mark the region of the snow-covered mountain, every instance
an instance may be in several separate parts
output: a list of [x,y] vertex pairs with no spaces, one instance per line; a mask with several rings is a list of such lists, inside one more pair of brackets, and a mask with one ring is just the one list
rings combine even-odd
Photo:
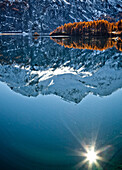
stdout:
[[68,0],[22,0],[17,2],[15,1],[13,2],[9,0],[8,1],[2,0],[4,1],[0,1],[0,32],[7,31],[34,31],[45,32],[49,33],[49,32],[54,30],[56,27],[65,23],[79,21],[86,21],[95,20],[100,18],[102,19],[106,19],[110,21],[117,21],[118,19],[122,19],[122,0]]
[[42,38],[38,40],[32,41],[33,40],[26,37],[22,37],[12,38],[7,39],[4,37],[6,39],[1,39],[0,58],[0,81],[5,82],[10,88],[16,92],[29,97],[31,96],[35,97],[41,94],[43,95],[54,94],[63,98],[64,100],[79,103],[84,97],[90,93],[93,93],[94,95],[105,96],[109,95],[118,89],[122,87],[122,53],[118,51],[114,48],[103,51],[83,50],[63,48],[47,38]]

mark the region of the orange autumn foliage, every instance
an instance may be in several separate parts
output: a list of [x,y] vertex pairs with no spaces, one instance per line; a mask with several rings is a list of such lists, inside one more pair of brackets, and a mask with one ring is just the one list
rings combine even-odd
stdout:
[[82,37],[78,39],[72,38],[56,38],[52,37],[50,38],[58,44],[65,47],[66,48],[82,49],[95,50],[97,50],[102,51],[110,48],[115,47],[117,50],[122,51],[122,39],[120,38],[117,39],[117,40],[114,38],[109,38],[103,37],[102,39],[100,38],[96,38],[98,37],[94,38],[95,37],[90,38],[91,37],[84,38]]
[[122,20],[119,21],[115,23],[111,23],[105,20],[96,20],[98,21],[81,22],[77,22],[65,24],[56,28],[53,32],[50,33],[50,35],[104,35],[115,34],[116,31],[116,34],[121,34],[122,30]]

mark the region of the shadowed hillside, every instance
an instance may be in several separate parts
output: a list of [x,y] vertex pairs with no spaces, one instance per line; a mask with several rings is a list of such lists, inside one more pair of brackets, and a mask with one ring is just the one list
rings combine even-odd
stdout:
[[78,1],[72,0],[66,0],[68,1],[62,0],[10,0],[4,0],[0,1],[0,32],[35,32],[48,33],[52,31],[60,25],[64,25],[64,23],[70,23],[84,21],[88,21],[95,20],[104,19],[111,22],[115,22],[121,19],[122,19],[122,5],[121,0],[81,0],[76,0]]

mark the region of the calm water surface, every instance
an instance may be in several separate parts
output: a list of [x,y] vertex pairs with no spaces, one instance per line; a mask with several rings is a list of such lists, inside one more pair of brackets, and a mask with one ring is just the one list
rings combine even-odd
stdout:
[[46,170],[51,169],[88,169],[88,162],[82,165],[84,159],[83,155],[78,153],[85,152],[84,144],[89,147],[94,145],[96,150],[101,149],[100,155],[104,160],[98,160],[99,167],[93,164],[92,169],[105,169],[107,170],[122,169],[122,53],[114,47],[103,51],[96,50],[98,51],[79,49],[65,48],[48,38],[33,39],[32,37],[12,36],[2,36],[0,39],[0,120],[0,165],[2,169],[42,169]]

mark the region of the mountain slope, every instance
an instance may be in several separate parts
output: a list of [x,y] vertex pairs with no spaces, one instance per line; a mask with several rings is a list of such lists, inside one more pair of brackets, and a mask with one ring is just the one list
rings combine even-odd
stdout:
[[7,1],[0,2],[0,17],[1,15],[0,23],[1,21],[0,30],[1,32],[8,31],[33,31],[46,32],[48,33],[56,28],[57,26],[62,25],[65,23],[79,21],[85,21],[96,20],[100,18],[102,19],[106,19],[110,21],[114,21],[120,19],[122,19],[122,5],[121,0],[76,0],[78,1],[72,0],[32,0],[28,1],[27,0],[23,1],[20,1],[11,3]]

